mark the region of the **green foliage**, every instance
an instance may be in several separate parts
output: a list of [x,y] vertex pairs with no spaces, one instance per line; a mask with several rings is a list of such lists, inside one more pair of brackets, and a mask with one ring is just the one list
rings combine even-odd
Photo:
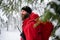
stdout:
[[60,0],[57,0],[59,1],[60,1]]
[[32,3],[34,1],[32,0],[27,0],[28,3]]
[[[19,12],[19,8],[20,4],[19,4],[21,0],[18,0],[16,3],[16,0],[7,0],[7,3],[3,2],[1,3],[0,8],[0,10],[1,8],[3,12],[6,13],[13,13],[13,11]],[[5,0],[3,0],[3,1],[4,1]]]
[[42,3],[44,0],[41,0]]
[[3,0],[0,0],[0,6],[1,4]]
[[60,15],[60,5],[56,4],[58,3],[53,2],[49,2],[48,5],[52,6],[50,7],[53,8],[58,15]]
[[48,10],[45,10],[45,11],[42,17],[41,18],[43,22],[47,22],[45,21],[50,20],[50,18],[51,18],[53,14]]
[[[4,13],[12,13],[14,11],[19,12],[19,7],[21,6],[22,0],[18,0],[18,2],[15,1],[17,0],[7,0],[7,5],[5,2],[1,2],[5,0],[0,0],[0,5],[1,3],[0,8],[1,9],[2,9]],[[31,3],[31,5],[34,1],[37,2],[37,0],[24,0],[28,3]],[[43,2],[43,0],[40,1]]]
[[[51,1],[50,3],[49,1],[48,5],[50,5],[50,7],[54,9],[56,14],[56,15],[52,13],[48,10],[45,10],[45,11],[42,17],[41,18],[42,21],[45,22],[48,20],[50,20],[52,17],[52,21],[57,20],[58,20],[58,24],[56,26],[53,31],[53,34],[51,35],[56,36],[54,34],[56,30],[60,27],[60,5],[57,4],[57,3]],[[21,7],[22,0],[18,0],[18,2],[15,1],[17,0],[14,0],[10,1],[12,0],[7,0],[8,3],[6,4],[5,2],[1,2],[5,0],[0,0],[0,9],[4,10],[2,11],[8,14],[11,13],[13,13],[13,11],[18,12],[19,10],[20,5]],[[28,3],[33,3],[34,1],[37,2],[37,0],[24,0]],[[45,0],[41,0],[41,4],[43,1]],[[59,1],[60,1],[60,0],[57,0]]]
[[[56,3],[52,1],[53,2],[49,2],[48,5],[50,5],[50,7],[54,9],[56,14],[54,15],[52,15],[52,21],[57,20],[58,22],[52,33],[52,36],[56,37],[57,40],[60,40],[55,34],[56,30],[60,27],[60,3],[59,5]],[[49,15],[48,14],[48,16],[49,16]],[[60,1],[60,0],[59,0],[59,1]]]

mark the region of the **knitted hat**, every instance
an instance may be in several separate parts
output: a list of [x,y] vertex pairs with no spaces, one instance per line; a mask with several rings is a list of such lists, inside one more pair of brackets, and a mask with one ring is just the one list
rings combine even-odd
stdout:
[[30,7],[26,6],[24,6],[24,8],[23,6],[21,10],[25,10],[27,13],[31,14],[32,10]]

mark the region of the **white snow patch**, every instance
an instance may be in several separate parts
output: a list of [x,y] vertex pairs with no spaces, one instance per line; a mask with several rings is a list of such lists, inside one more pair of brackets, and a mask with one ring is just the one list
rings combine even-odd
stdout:
[[60,27],[56,30],[55,35],[58,36],[60,39]]
[[0,38],[0,40],[20,40],[20,35],[19,31],[4,31],[4,29],[1,33]]

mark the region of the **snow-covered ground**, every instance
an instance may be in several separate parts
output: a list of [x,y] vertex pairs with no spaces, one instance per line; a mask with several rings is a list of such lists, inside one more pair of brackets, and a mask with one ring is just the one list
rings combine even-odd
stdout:
[[[1,32],[0,36],[0,40],[20,40],[20,34],[19,30],[10,31],[6,31],[6,29],[2,29]],[[52,40],[52,37],[50,37],[49,40]]]
[[10,31],[2,30],[0,36],[0,40],[20,40],[20,34],[18,30],[12,31]]

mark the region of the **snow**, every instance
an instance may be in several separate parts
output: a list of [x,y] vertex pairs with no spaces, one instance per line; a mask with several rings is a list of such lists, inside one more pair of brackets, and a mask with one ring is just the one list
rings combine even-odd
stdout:
[[56,30],[55,35],[58,36],[60,39],[60,27]]
[[54,2],[58,4],[59,5],[60,5],[60,1],[56,0],[51,0]]
[[0,40],[20,40],[20,34],[18,30],[12,31],[10,31],[2,30],[0,36]]
[[52,40],[52,37],[50,37],[49,40]]
[[[21,20],[20,21],[17,21],[17,24],[15,24],[13,23],[14,22],[14,20],[13,21],[10,20],[12,23],[11,23],[12,25],[9,24],[9,31],[7,31],[4,29],[1,30],[1,34],[0,34],[0,40],[20,40],[20,34],[18,30],[14,30],[14,28],[15,26],[14,25],[23,24],[21,23]],[[44,8],[46,7],[46,5],[48,2],[51,1],[51,0],[48,1],[47,0],[44,0],[44,3],[41,4],[39,4],[40,3],[40,0],[38,1],[38,3],[35,5],[33,4],[33,8],[32,5],[30,3],[29,5],[32,9],[35,9],[33,10],[34,12],[39,14],[39,16],[44,14],[42,14],[44,10]],[[6,15],[3,15],[4,12],[2,12],[2,10],[0,10],[0,16],[4,20],[5,23],[7,21],[9,20],[6,16]],[[22,16],[17,13],[16,15],[15,12],[13,13],[13,17],[16,18],[17,20],[22,19],[19,16]],[[26,6],[27,4],[25,0],[22,0],[22,4],[21,4],[21,7]],[[56,30],[55,35],[56,35],[60,37],[60,28],[58,30]],[[57,21],[54,21],[52,22],[55,27],[57,25]],[[57,4],[60,4],[60,1],[59,2],[57,0],[53,2],[56,2]],[[50,8],[50,10],[51,12],[54,13],[54,9],[52,9]],[[53,37],[52,36],[49,38],[49,40],[52,40]],[[4,0],[6,4],[8,4],[7,0]],[[34,8],[36,6],[37,9]],[[20,27],[21,30],[23,29]],[[13,19],[11,18],[11,19]],[[12,0],[11,0],[12,1]],[[16,0],[17,1],[17,0]],[[40,10],[39,10],[40,9]],[[9,22],[10,23],[10,22]],[[20,23],[19,22],[20,22]],[[21,25],[20,25],[21,26]],[[5,27],[5,26],[4,26]],[[14,26],[14,27],[13,26]]]
[[[2,12],[2,10],[0,9],[0,17],[1,19],[4,20],[4,23],[6,23],[6,21],[8,21],[8,24],[5,26],[5,24],[2,23],[2,22],[0,22],[0,32],[1,34],[0,34],[0,40],[20,40],[20,32],[14,28],[17,24],[19,26],[18,23],[19,21],[18,21],[19,19],[22,19],[20,18],[18,13],[17,14],[13,14],[13,17],[17,19],[17,21],[12,20],[12,17],[10,21],[8,21],[9,19],[6,17],[6,15],[4,14],[4,12]],[[7,29],[6,29],[7,26],[8,25],[9,28],[8,28],[9,31],[7,31]],[[13,23],[16,22],[16,24]],[[1,27],[4,27],[4,28],[1,28]],[[19,23],[20,24],[21,22]],[[20,28],[21,29],[21,27]],[[3,15],[4,14],[4,15]],[[1,20],[0,20],[1,21]],[[20,20],[21,21],[21,20]],[[1,26],[2,25],[2,26]],[[20,25],[21,26],[21,25]],[[15,30],[14,29],[15,29]]]
[[52,24],[54,25],[55,28],[56,24],[57,26],[58,20],[54,20],[53,22],[52,20]]
[[5,22],[8,20],[6,16],[5,14],[4,16],[4,12],[2,12],[1,8],[0,11],[0,16],[4,21]]

